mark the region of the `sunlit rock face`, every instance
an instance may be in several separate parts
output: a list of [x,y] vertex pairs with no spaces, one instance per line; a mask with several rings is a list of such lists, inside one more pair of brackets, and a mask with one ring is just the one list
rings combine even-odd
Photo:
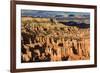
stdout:
[[66,61],[83,60],[89,60],[90,58],[90,28],[80,28],[76,26],[69,26],[57,21],[58,20],[47,18],[38,18],[22,17],[22,21],[21,36],[21,54],[22,52],[21,59],[22,63],[27,62],[41,62],[58,61]]

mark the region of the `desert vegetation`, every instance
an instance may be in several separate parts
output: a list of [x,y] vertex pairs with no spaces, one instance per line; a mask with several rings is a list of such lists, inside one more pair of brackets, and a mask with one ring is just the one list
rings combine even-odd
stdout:
[[[60,22],[53,18],[40,18],[26,17],[22,17],[21,28],[21,59],[22,63],[27,62],[41,62],[58,61],[66,61],[81,60],[85,60],[90,59],[90,29],[91,28],[87,27],[82,28],[75,25],[71,25],[70,27],[70,23],[67,22],[66,24],[62,22]],[[86,25],[88,25],[87,23]],[[81,24],[80,25],[81,27]]]

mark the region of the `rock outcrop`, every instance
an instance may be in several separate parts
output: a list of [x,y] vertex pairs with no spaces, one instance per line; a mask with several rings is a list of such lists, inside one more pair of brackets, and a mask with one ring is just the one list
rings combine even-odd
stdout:
[[32,18],[30,22],[29,23],[29,19],[27,23],[27,19],[24,18],[24,21],[22,18],[22,25],[21,34],[22,38],[21,43],[22,41],[21,47],[22,45],[22,62],[37,62],[54,61],[67,61],[71,60],[69,61],[78,60],[85,60],[90,59],[90,29],[88,28],[83,29],[76,26],[68,26],[58,22],[56,20],[52,19],[48,19],[44,18],[45,19],[39,18]]

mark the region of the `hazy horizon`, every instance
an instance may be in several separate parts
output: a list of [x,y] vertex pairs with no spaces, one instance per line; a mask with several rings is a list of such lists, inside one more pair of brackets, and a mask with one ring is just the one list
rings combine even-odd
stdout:
[[49,17],[54,18],[81,18],[90,19],[90,13],[86,12],[73,12],[59,11],[51,11],[37,10],[23,10],[22,8],[21,12],[21,16],[27,16],[38,17],[42,17],[51,18]]

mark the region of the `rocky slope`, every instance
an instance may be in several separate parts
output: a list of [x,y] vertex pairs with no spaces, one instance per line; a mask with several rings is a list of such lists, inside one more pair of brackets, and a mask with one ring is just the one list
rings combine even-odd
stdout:
[[54,61],[67,61],[71,60],[69,61],[78,60],[85,60],[90,59],[90,30],[89,28],[85,28],[83,29],[76,26],[69,26],[62,24],[64,23],[57,22],[57,20],[48,18],[33,18],[23,17],[22,20],[22,27],[21,31],[22,41],[21,40],[22,44],[21,43],[22,47],[22,62],[37,62]]

